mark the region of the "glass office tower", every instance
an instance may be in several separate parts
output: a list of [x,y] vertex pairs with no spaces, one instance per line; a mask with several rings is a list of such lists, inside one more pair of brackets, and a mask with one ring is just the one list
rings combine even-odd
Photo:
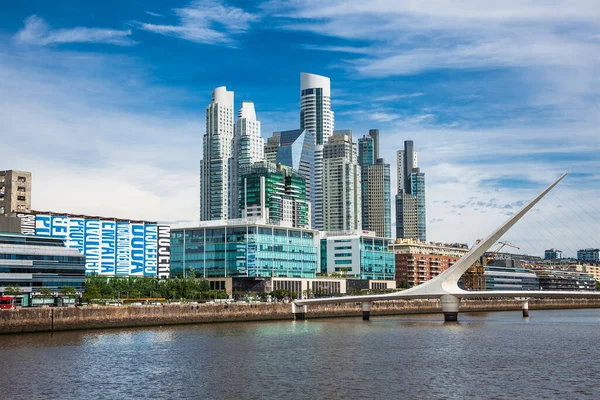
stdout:
[[283,277],[314,278],[319,268],[319,235],[317,231],[299,228],[292,228],[248,222],[237,222],[215,221],[196,228],[173,229],[171,236],[171,277],[188,276],[192,269],[197,276],[208,277]]

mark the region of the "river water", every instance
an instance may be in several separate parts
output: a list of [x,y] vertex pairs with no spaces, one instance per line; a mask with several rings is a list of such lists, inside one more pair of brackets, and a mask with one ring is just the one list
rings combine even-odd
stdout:
[[360,317],[323,320],[241,323],[12,335],[0,336],[0,399],[282,399],[467,399],[600,399],[600,309],[585,310],[530,311],[531,318],[523,319],[519,312],[461,313],[459,323],[443,323],[441,314],[391,317],[373,317],[371,321],[362,321]]

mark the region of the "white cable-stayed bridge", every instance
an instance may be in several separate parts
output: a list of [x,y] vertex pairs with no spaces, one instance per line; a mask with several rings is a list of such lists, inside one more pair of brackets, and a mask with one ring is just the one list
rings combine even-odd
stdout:
[[[368,319],[372,302],[381,301],[423,299],[439,299],[445,321],[457,321],[461,299],[478,298],[555,298],[600,298],[600,292],[578,291],[519,290],[469,291],[461,289],[458,284],[460,278],[484,253],[511,229],[520,220],[527,214],[550,192],[566,177],[568,173],[564,174],[523,207],[484,239],[480,241],[466,254],[444,272],[432,279],[417,286],[398,292],[376,295],[352,296],[312,299],[305,299],[295,300],[292,307],[298,319],[302,319],[307,312],[309,306],[321,304],[333,304],[349,302],[362,302],[363,316]],[[582,235],[593,235],[597,230],[594,225],[593,215],[586,211],[582,215],[586,218],[591,218],[588,227],[575,235],[581,243],[586,243]],[[558,233],[541,226],[540,232],[546,231],[545,240]],[[527,303],[525,299],[522,306],[527,307]],[[563,226],[555,225],[557,230]]]

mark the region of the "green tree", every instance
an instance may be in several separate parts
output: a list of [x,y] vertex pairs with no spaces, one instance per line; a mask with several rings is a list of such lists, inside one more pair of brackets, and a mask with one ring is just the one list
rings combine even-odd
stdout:
[[71,286],[62,286],[61,289],[61,293],[66,296],[69,297],[75,297],[77,294],[77,292],[75,288]]
[[38,293],[42,296],[47,297],[51,296],[51,294],[52,294],[50,289],[46,287],[42,287],[37,293]]
[[10,286],[5,289],[4,294],[13,298],[12,302],[14,307],[15,300],[15,297],[20,296],[24,293],[23,292],[21,288],[17,286]]
[[600,281],[596,281],[596,290],[599,291],[600,291]]

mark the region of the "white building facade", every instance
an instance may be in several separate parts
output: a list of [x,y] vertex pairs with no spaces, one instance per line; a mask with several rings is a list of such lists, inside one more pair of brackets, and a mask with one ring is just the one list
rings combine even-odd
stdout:
[[352,140],[351,131],[337,131],[323,148],[323,210],[322,214],[324,231],[350,231],[362,229],[361,184],[361,172],[356,155],[356,147]]
[[256,117],[255,107],[253,102],[243,101],[235,125],[232,149],[232,159],[230,160],[229,199],[229,218],[237,218],[241,216],[241,212],[239,208],[240,171],[250,167],[257,162],[264,161],[265,157],[264,152],[264,141],[261,137],[261,126]]
[[203,138],[203,158],[200,163],[200,221],[229,219],[229,164],[232,153],[232,144],[234,133],[234,91],[227,91],[226,87],[222,86],[213,90],[211,104],[206,107],[206,132]]

